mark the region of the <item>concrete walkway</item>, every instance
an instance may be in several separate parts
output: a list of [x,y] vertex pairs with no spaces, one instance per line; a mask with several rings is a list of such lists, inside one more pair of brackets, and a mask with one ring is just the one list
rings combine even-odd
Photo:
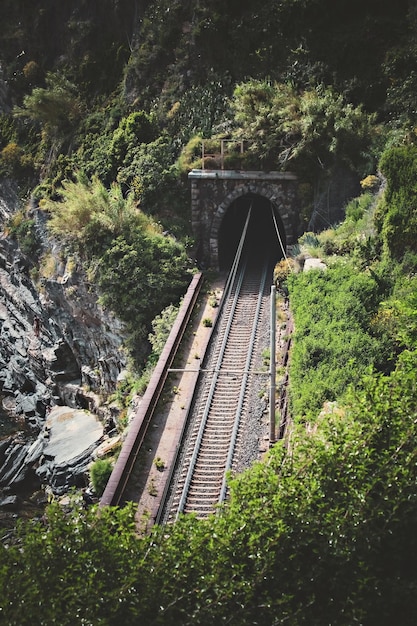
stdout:
[[152,420],[152,426],[146,440],[147,459],[142,459],[142,474],[138,482],[138,504],[137,519],[139,528],[145,531],[154,523],[169,475],[169,471],[174,460],[193,394],[198,373],[213,329],[202,322],[207,319],[214,323],[219,308],[213,305],[214,301],[219,302],[223,293],[224,279],[220,278],[205,286],[199,299],[197,311],[193,318],[179,351],[181,357],[176,361],[175,368],[187,371],[169,373],[163,402],[159,403]]

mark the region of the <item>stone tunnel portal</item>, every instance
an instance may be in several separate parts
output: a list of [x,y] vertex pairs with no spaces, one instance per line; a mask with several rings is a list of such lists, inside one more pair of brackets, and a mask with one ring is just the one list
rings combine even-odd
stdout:
[[268,257],[272,262],[276,263],[283,257],[286,246],[286,239],[284,227],[278,212],[269,199],[259,195],[250,193],[235,199],[227,209],[219,229],[218,241],[219,257],[219,270],[228,270],[233,262],[239,243],[250,207],[252,207],[250,220],[248,226],[245,249],[251,259]]

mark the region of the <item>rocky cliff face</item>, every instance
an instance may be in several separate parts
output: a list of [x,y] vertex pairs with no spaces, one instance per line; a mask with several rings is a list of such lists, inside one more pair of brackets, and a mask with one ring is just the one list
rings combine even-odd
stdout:
[[97,304],[97,295],[94,285],[88,283],[82,269],[72,262],[70,268],[58,246],[47,239],[44,214],[34,207],[30,217],[35,220],[40,242],[45,246],[52,268],[47,277],[41,278],[32,260],[23,254],[16,243],[7,236],[7,222],[20,205],[11,183],[3,181],[0,185],[0,393],[2,397],[3,417],[9,425],[14,421],[19,432],[17,436],[9,436],[0,441],[0,486],[9,490],[26,479],[38,467],[42,454],[45,420],[52,407],[59,405],[77,409],[87,409],[99,415],[104,422],[111,417],[109,410],[102,407],[99,400],[115,390],[117,380],[125,366],[125,354],[122,347],[123,328],[120,322]]

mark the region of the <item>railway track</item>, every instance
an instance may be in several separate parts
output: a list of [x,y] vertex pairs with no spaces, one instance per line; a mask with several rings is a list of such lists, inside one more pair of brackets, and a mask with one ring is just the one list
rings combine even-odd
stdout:
[[[265,436],[264,401],[259,399],[264,395],[268,380],[274,375],[272,368],[268,371],[262,361],[262,351],[269,346],[267,340],[273,338],[269,328],[271,320],[270,313],[273,264],[269,258],[260,259],[263,250],[254,253],[246,237],[251,212],[250,208],[237,251],[224,289],[217,316],[201,367],[195,369],[171,369],[184,330],[192,312],[201,282],[201,277],[193,279],[177,320],[164,349],[144,397],[139,407],[101,501],[99,505],[122,505],[128,501],[139,502],[139,523],[143,514],[152,523],[164,524],[175,521],[181,514],[193,513],[201,519],[213,513],[227,497],[227,478],[229,471],[242,471],[265,450],[264,440],[275,442],[275,433]],[[195,388],[186,404],[186,412],[179,415],[174,411],[168,415],[161,407],[164,403],[162,392],[169,372],[194,372]],[[168,461],[162,474],[153,467],[159,445],[152,435],[160,433],[159,442],[164,439],[164,425],[170,419],[167,445],[163,446],[163,460]],[[286,420],[286,383],[281,385],[280,410],[282,421],[279,428],[279,437],[283,436]],[[269,406],[275,406],[275,399],[270,397]]]
[[250,383],[254,375],[254,360],[259,329],[258,321],[267,306],[272,269],[268,261],[261,265],[243,261],[232,280],[217,324],[215,341],[195,398],[190,419],[167,499],[161,521],[167,522],[175,520],[181,513],[193,513],[202,518],[213,512],[216,506],[226,498],[227,492],[226,474],[232,467],[242,418],[250,393]]

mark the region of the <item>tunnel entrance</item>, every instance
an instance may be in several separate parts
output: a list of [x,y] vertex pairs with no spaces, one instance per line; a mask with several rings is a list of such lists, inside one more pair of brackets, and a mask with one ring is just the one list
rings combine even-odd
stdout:
[[[228,208],[222,221],[219,231],[218,243],[219,251],[219,270],[228,270],[233,262],[239,243],[250,207],[253,206],[247,232],[245,251],[250,260],[263,259],[267,258],[273,263],[278,262],[283,256],[283,252],[276,229],[275,222],[278,228],[280,238],[285,251],[286,241],[284,228],[278,212],[269,199],[255,194],[248,194],[235,199]],[[275,221],[274,220],[272,211],[274,211]]]

